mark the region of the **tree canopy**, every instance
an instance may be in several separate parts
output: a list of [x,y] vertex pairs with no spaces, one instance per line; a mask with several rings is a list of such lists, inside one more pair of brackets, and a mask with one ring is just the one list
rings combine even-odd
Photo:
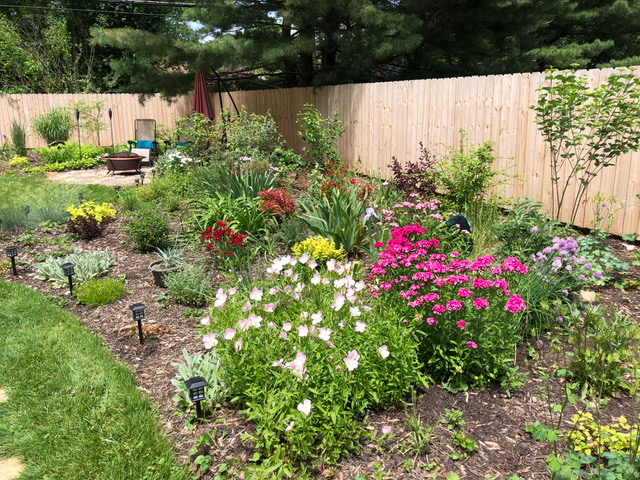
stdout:
[[[202,67],[211,79],[215,70],[235,88],[272,88],[457,76],[541,71],[550,66],[563,69],[575,63],[584,68],[640,63],[640,0],[221,0],[193,0],[193,6],[169,0],[144,4],[123,0],[84,3],[79,0],[57,0],[61,12],[42,14],[0,8],[0,46],[0,73],[4,84],[29,85],[19,78],[48,78],[32,82],[39,90],[103,90],[176,95],[193,89],[194,71]],[[63,41],[63,51],[57,53],[45,36],[29,37],[31,31],[49,31]],[[47,64],[34,67],[35,57],[31,52],[48,51]],[[47,71],[56,61],[61,72],[71,72],[62,80]],[[76,17],[64,8],[88,8],[92,10]],[[100,10],[122,9],[122,15],[95,13]],[[28,26],[40,21],[39,30]],[[90,29],[94,42],[88,42]]]

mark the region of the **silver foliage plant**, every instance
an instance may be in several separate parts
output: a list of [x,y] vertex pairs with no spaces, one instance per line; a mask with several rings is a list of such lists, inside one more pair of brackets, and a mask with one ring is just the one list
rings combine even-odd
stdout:
[[42,280],[47,280],[52,281],[56,284],[65,285],[68,280],[61,267],[62,264],[69,262],[75,265],[74,281],[76,284],[85,282],[90,279],[99,277],[107,272],[115,261],[115,257],[111,256],[108,247],[103,251],[98,251],[83,253],[80,248],[75,248],[73,253],[63,257],[55,257],[51,256],[42,262],[35,265],[38,275],[35,277]]

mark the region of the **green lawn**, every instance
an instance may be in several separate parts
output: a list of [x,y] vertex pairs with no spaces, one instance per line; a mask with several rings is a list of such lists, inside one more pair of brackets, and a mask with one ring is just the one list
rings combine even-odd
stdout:
[[51,304],[40,294],[27,288],[0,279],[0,387],[8,392],[8,401],[0,403],[0,458],[19,457],[26,467],[20,479],[184,479],[189,478],[184,468],[176,464],[173,450],[162,434],[155,413],[148,400],[134,387],[134,378],[128,369],[114,359],[98,337],[89,332],[76,317]]

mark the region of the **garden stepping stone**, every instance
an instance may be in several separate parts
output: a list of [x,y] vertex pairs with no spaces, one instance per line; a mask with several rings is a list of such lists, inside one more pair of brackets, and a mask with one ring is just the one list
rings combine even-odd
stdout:
[[596,292],[592,291],[580,291],[580,294],[582,298],[585,302],[591,303],[595,301],[596,297]]
[[24,468],[24,467],[17,458],[10,458],[6,460],[0,460],[0,480],[11,480],[16,478],[20,475]]

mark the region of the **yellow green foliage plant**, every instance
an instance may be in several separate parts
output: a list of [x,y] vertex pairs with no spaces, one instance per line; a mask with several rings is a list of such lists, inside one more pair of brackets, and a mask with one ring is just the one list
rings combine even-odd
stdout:
[[589,455],[600,455],[605,452],[615,452],[625,454],[630,454],[638,434],[638,427],[632,427],[624,416],[619,417],[618,423],[607,425],[600,425],[594,419],[592,413],[579,412],[573,416],[573,424],[575,428],[567,434],[567,438],[571,443],[575,451]]
[[29,165],[29,159],[23,156],[19,156],[15,155],[9,162],[9,166],[21,168]]
[[108,223],[115,217],[116,211],[111,203],[103,203],[99,205],[91,201],[82,203],[80,206],[71,205],[66,210],[72,217],[68,224],[68,228],[70,232],[85,240],[90,240],[101,236]]
[[299,257],[305,253],[309,255],[314,260],[321,263],[333,259],[341,259],[347,254],[341,247],[337,248],[334,241],[331,241],[321,236],[312,236],[301,242],[296,243],[292,248],[294,254]]

